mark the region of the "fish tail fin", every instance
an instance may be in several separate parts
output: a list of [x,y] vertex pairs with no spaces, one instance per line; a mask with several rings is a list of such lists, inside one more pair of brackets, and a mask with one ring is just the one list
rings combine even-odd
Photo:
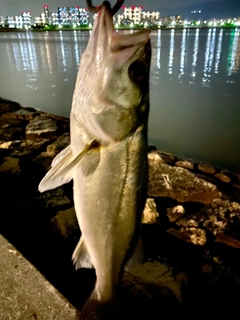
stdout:
[[77,320],[122,320],[122,311],[120,301],[119,299],[115,299],[108,301],[102,301],[97,298],[97,294],[94,290],[93,292],[83,307],[82,310],[78,311],[77,316]]

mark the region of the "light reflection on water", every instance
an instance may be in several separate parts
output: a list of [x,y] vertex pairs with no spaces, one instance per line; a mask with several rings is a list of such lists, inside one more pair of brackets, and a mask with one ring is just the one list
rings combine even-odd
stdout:
[[[216,29],[174,30],[166,31],[154,31],[151,36],[152,46],[152,58],[150,88],[151,107],[149,123],[149,139],[151,143],[166,151],[185,157],[208,162],[235,170],[240,172],[240,44],[239,29],[231,30]],[[0,33],[0,71],[1,77],[0,96],[18,101],[23,105],[32,106],[56,114],[69,116],[76,76],[82,52],[85,50],[89,37],[89,32],[73,31],[52,32]]]

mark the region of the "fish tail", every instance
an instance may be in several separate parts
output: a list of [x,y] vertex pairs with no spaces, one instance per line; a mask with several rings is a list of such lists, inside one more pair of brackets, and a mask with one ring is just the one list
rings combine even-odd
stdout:
[[115,299],[108,301],[102,301],[97,299],[97,295],[95,291],[94,291],[83,307],[82,310],[78,311],[77,316],[77,320],[122,320],[122,314],[121,305],[119,299]]

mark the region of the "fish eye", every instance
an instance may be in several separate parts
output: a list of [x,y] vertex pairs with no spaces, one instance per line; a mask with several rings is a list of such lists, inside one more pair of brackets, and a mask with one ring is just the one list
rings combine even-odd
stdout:
[[137,61],[130,65],[129,69],[129,73],[130,79],[134,82],[140,82],[144,79],[146,75],[145,68],[144,64],[140,63]]

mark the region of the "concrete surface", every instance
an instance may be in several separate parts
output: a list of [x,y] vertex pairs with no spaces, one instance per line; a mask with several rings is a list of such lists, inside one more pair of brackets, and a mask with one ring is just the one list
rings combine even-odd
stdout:
[[5,238],[0,235],[0,320],[7,320],[72,320],[75,316],[75,310],[59,292],[41,275],[39,271],[24,258]]

